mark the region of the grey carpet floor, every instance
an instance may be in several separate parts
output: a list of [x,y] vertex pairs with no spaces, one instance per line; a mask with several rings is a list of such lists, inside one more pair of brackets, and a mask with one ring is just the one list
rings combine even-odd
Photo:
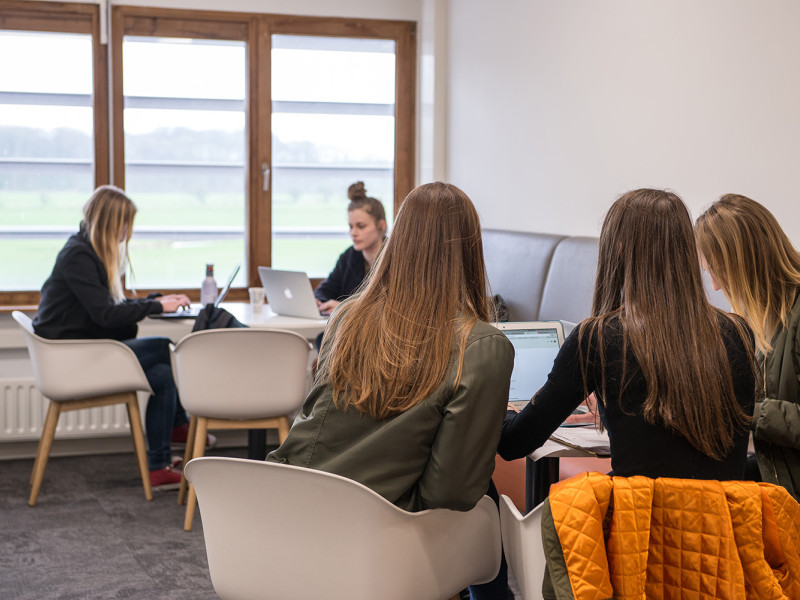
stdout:
[[[183,531],[185,507],[177,505],[177,492],[155,492],[153,502],[146,502],[132,453],[107,455],[51,458],[48,463],[43,485],[35,508],[27,505],[32,460],[0,461],[0,600],[208,600],[218,599],[209,577],[200,511],[196,512],[192,532]],[[212,449],[208,455],[247,457],[247,448]],[[520,597],[515,581],[510,577],[510,584],[516,598]]]
[[[27,506],[32,460],[0,461],[0,599],[29,600],[58,599],[131,599],[200,600],[217,598],[209,577],[200,514],[196,513],[192,532],[183,531],[184,506],[177,506],[177,492],[155,492],[153,502],[146,502],[132,453],[50,459],[36,507]],[[217,455],[246,457],[246,448],[213,451]]]

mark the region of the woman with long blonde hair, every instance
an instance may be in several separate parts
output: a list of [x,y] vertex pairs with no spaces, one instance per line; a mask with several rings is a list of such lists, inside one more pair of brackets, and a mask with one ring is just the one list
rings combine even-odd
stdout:
[[740,318],[728,315],[709,304],[704,294],[691,220],[683,201],[673,192],[642,188],[624,194],[611,207],[602,226],[592,316],[581,323],[564,342],[545,385],[519,414],[509,411],[498,450],[506,460],[522,457],[539,447],[585,398],[594,392],[601,417],[609,433],[612,468],[615,475],[729,480],[742,479],[745,470],[749,416],[752,412],[754,396],[753,337]]
[[755,334],[759,363],[764,375],[762,389],[753,414],[752,428],[757,461],[761,479],[784,486],[796,499],[800,499],[800,256],[773,215],[766,207],[747,197],[728,193],[714,203],[697,219],[695,230],[702,264],[709,273],[715,289],[722,289],[734,312],[745,318]]
[[459,188],[442,182],[419,186],[405,198],[393,230],[363,289],[337,307],[322,343],[315,383],[285,442],[266,459],[335,473],[363,483],[403,509],[415,511],[431,508],[470,510],[487,491],[494,465],[494,456],[506,406],[514,349],[502,333],[487,323],[491,318],[478,214],[468,197]]
[[67,339],[106,338],[121,341],[130,347],[137,356],[154,392],[147,404],[145,419],[151,485],[159,489],[175,488],[180,483],[181,473],[173,468],[171,454],[172,427],[184,425],[186,416],[179,404],[170,366],[168,338],[136,338],[138,321],[151,314],[174,311],[190,303],[186,295],[168,295],[155,298],[129,299],[124,297],[122,279],[128,259],[128,243],[131,238],[137,207],[121,189],[106,184],[96,189],[85,205],[79,232],[71,236],[57,257],[51,274],[42,287],[40,304],[33,325],[37,334],[48,339]]

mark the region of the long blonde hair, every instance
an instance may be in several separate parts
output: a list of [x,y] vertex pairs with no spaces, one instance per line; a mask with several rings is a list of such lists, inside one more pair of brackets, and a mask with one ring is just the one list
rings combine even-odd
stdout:
[[771,339],[779,326],[786,325],[800,282],[800,256],[770,211],[756,201],[742,195],[726,194],[708,208],[697,220],[695,227],[699,251],[735,312],[745,318],[754,332],[758,348],[766,355],[771,349]]
[[128,244],[132,235],[133,223],[137,209],[135,205],[121,189],[110,185],[103,185],[96,189],[83,207],[83,220],[86,233],[93,248],[99,257],[106,271],[109,290],[115,301],[120,302],[124,299],[122,279],[124,275],[123,261],[128,262]]
[[[699,451],[720,461],[734,444],[734,431],[747,423],[748,419],[736,400],[729,360],[718,321],[726,315],[707,301],[702,283],[691,219],[683,201],[673,192],[650,189],[639,189],[624,194],[609,209],[602,228],[591,319],[582,322],[579,332],[581,339],[585,336],[598,348],[602,373],[605,369],[604,327],[609,320],[618,318],[621,324],[623,369],[620,394],[630,378],[625,369],[627,352],[632,352],[647,384],[647,396],[643,404],[643,417],[649,423],[660,423],[684,437]],[[737,318],[733,318],[734,325],[745,346],[749,347],[745,325]],[[604,402],[608,402],[603,374],[601,393]],[[587,364],[583,357],[585,380]]]
[[318,378],[330,380],[335,406],[347,408],[351,406],[379,421],[406,411],[431,394],[442,382],[450,365],[454,339],[458,346],[456,386],[460,377],[467,337],[476,321],[491,319],[479,217],[470,199],[458,187],[438,182],[417,187],[406,197],[398,214],[393,231],[381,253],[367,282],[355,296],[341,305],[333,317],[330,328],[334,333],[323,341],[323,353],[329,357],[321,362]]

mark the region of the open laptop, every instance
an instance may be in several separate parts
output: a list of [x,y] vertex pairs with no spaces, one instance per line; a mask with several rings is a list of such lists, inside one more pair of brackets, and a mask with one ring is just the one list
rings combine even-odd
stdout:
[[[170,319],[195,319],[200,313],[203,308],[201,304],[193,304],[188,307],[172,313],[162,313],[149,316],[153,318]],[[228,278],[225,285],[219,293],[213,306],[217,307],[222,303],[231,288],[233,282],[241,267],[241,263],[237,263]]]
[[557,321],[545,321],[541,322],[503,322],[493,324],[508,337],[514,347],[515,355],[509,394],[509,402],[521,411],[528,404],[533,396],[545,383],[553,365],[554,360],[564,341],[563,325]]
[[275,314],[287,316],[314,319],[318,320],[323,318],[317,306],[309,278],[305,272],[273,269],[269,267],[259,267],[258,271],[269,306]]

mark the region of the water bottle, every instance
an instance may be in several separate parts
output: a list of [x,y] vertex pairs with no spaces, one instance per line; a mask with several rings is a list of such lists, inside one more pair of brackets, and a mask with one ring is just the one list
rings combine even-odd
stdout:
[[214,264],[206,264],[206,276],[201,285],[201,304],[204,306],[215,303],[217,298],[218,288],[214,276]]

